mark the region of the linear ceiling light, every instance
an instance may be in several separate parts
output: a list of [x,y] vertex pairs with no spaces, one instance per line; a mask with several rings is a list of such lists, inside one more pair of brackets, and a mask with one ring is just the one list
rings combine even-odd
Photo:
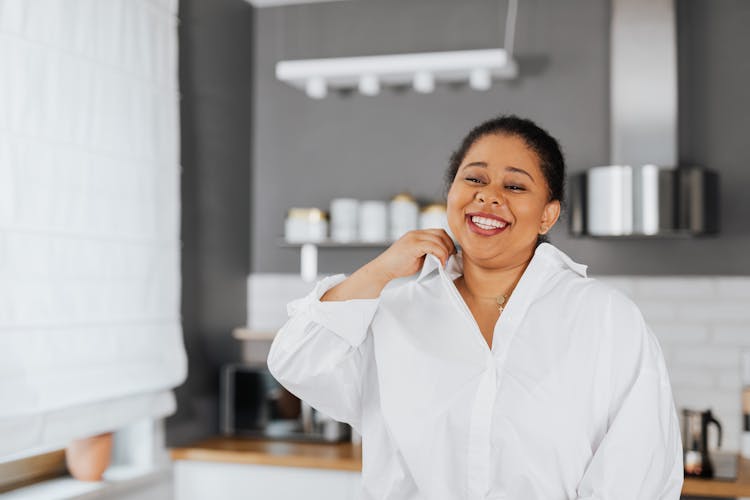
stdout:
[[487,90],[491,87],[493,79],[512,79],[518,75],[518,66],[512,55],[517,7],[517,0],[509,0],[505,26],[505,48],[369,56],[279,61],[275,71],[277,79],[306,92],[309,97],[319,99],[326,97],[329,89],[338,90],[356,89],[364,95],[378,95],[382,86],[412,86],[417,93],[429,93],[433,91],[437,82],[462,83],[467,81],[472,89]]

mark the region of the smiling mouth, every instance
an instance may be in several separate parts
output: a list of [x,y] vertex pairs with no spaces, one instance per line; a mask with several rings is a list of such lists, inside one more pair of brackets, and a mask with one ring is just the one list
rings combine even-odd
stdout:
[[497,219],[475,215],[467,215],[466,218],[470,228],[473,232],[484,235],[493,235],[501,232],[510,225],[508,223]]

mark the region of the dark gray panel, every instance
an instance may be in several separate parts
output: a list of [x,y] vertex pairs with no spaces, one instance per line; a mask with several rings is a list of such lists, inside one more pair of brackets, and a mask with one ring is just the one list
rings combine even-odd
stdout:
[[750,201],[746,193],[750,180],[747,156],[747,132],[750,128],[750,99],[746,90],[750,77],[750,62],[745,53],[750,44],[750,4],[742,0],[679,0],[676,4],[678,17],[679,101],[679,156],[681,164],[706,166],[720,172],[720,232],[719,236],[687,240],[619,241],[571,240],[565,235],[556,238],[556,242],[578,259],[589,264],[591,272],[601,274],[710,275],[750,275]]
[[189,363],[187,382],[177,389],[178,411],[167,423],[168,445],[175,445],[218,433],[217,407],[219,365],[237,358],[238,346],[231,336],[231,329],[246,322],[246,277],[249,271],[250,235],[249,207],[250,199],[250,158],[252,79],[252,7],[242,0],[181,0],[180,7],[181,161],[182,165],[182,309],[184,337]]
[[[449,155],[468,128],[495,114],[512,112],[536,119],[559,137],[573,170],[607,162],[608,3],[597,0],[577,0],[568,2],[526,1],[520,3],[516,48],[521,67],[521,79],[497,84],[488,92],[477,92],[464,88],[440,88],[432,95],[387,91],[375,98],[356,95],[332,96],[322,101],[309,100],[303,93],[275,80],[274,64],[282,59],[494,47],[502,46],[502,2],[486,1],[415,0],[411,1],[345,2],[259,10],[256,20],[253,177],[253,272],[292,272],[298,269],[297,252],[277,249],[277,240],[282,235],[285,212],[290,206],[325,206],[336,196],[385,199],[407,188],[422,198],[440,198],[443,192],[442,179]],[[369,253],[365,251],[327,250],[321,258],[321,271],[330,272],[355,269]]]
[[[530,117],[549,129],[563,144],[571,173],[608,162],[608,81],[609,4],[598,0],[520,2],[516,49],[522,67],[519,81],[496,84],[488,93],[442,88],[427,96],[390,92],[373,99],[357,95],[314,101],[273,78],[273,66],[278,59],[493,47],[503,44],[499,20],[504,2],[432,0],[384,1],[347,2],[268,9],[259,13],[257,19],[253,174],[256,178],[252,216],[254,237],[252,267],[254,272],[286,272],[298,269],[297,253],[277,248],[276,242],[282,231],[285,210],[290,206],[309,205],[324,207],[336,195],[386,199],[405,188],[422,197],[437,197],[441,191],[442,171],[452,150],[469,127],[496,113],[511,112]],[[721,173],[721,231],[720,237],[688,240],[598,240],[570,238],[563,221],[553,234],[553,241],[598,274],[750,274],[750,203],[743,187],[750,185],[750,169],[746,168],[746,138],[750,125],[750,101],[745,90],[750,79],[750,60],[745,53],[750,44],[750,4],[743,0],[679,0],[678,11],[680,120],[679,130],[681,162],[711,167]],[[323,273],[353,270],[373,253],[364,251],[326,250],[320,261]]]

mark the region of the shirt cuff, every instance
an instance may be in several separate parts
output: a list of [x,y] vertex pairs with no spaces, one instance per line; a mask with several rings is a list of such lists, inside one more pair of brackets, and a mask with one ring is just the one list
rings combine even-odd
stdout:
[[342,301],[329,301],[321,302],[320,299],[326,292],[346,279],[344,273],[325,278],[317,283],[313,290],[306,297],[290,302],[287,306],[287,312],[290,317],[307,314],[312,321],[322,326],[342,338],[353,347],[358,347],[364,340],[380,301],[380,299],[357,299]]

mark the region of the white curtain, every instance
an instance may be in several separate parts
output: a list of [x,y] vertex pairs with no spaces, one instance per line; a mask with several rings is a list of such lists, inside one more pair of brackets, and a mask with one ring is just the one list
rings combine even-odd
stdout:
[[175,410],[171,389],[185,379],[186,365],[180,322],[179,159],[179,98],[177,76],[177,0],[0,0],[0,457],[63,445],[73,438],[116,429],[143,417],[162,417]]

